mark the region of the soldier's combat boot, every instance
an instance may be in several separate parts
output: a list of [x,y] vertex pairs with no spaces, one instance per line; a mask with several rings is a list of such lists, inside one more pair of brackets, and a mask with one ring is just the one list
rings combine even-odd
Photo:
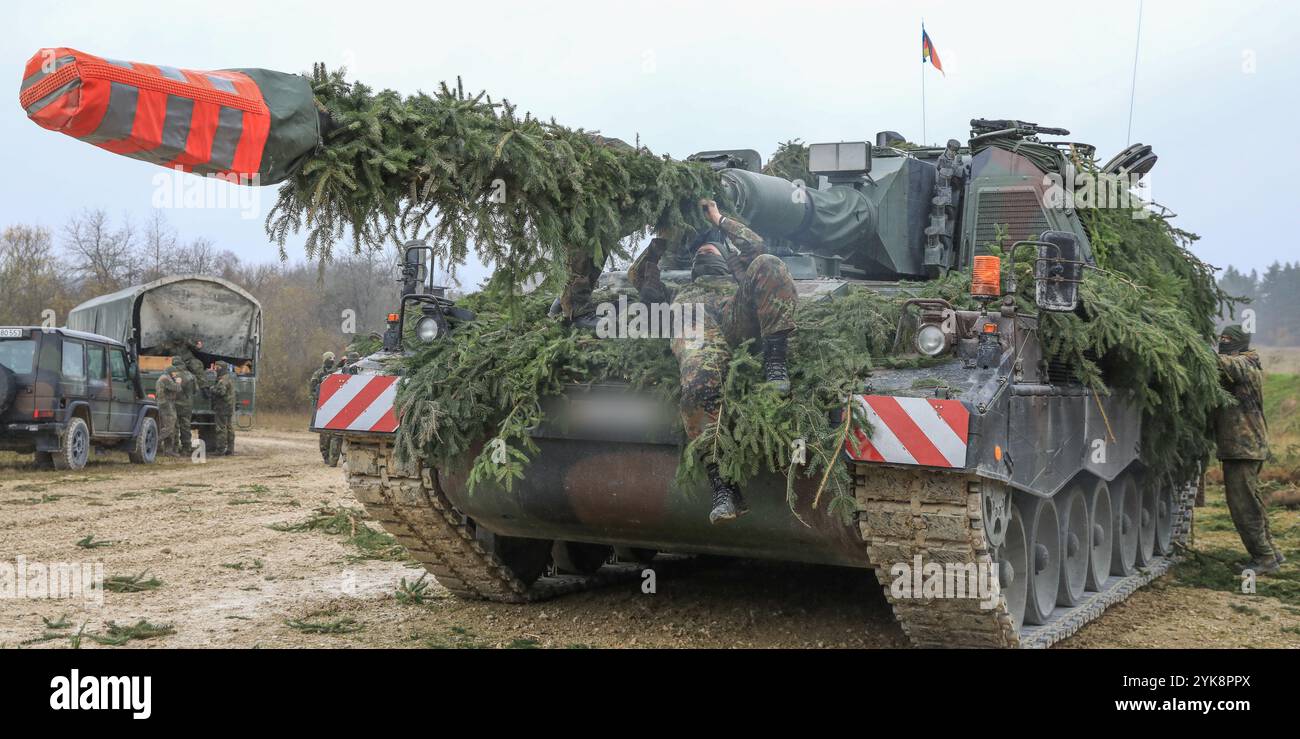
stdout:
[[707,467],[708,475],[712,489],[712,508],[709,515],[709,519],[711,524],[733,520],[741,514],[740,505],[738,505],[739,495],[733,486],[723,479],[716,464],[710,463]]
[[594,312],[577,316],[566,321],[570,325],[581,330],[586,332],[595,333],[599,324],[599,320]]
[[790,390],[790,383],[786,364],[788,332],[784,332],[763,338],[763,365],[766,382],[772,385],[783,395],[788,394]]
[[1243,566],[1243,574],[1248,571],[1252,571],[1256,575],[1270,574],[1278,571],[1285,560],[1285,557],[1279,553],[1274,556],[1270,556],[1254,558]]

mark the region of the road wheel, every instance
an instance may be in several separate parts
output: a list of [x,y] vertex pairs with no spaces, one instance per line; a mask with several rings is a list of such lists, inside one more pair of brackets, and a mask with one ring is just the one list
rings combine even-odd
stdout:
[[1061,576],[1061,528],[1054,501],[1050,499],[1038,499],[1022,494],[1016,501],[1024,521],[1028,547],[1028,593],[1024,621],[1031,624],[1045,624],[1057,602]]
[[526,585],[530,585],[543,575],[551,562],[552,541],[516,537],[496,536],[494,540],[493,553],[509,568],[513,575]]
[[153,417],[145,417],[142,422],[140,432],[135,439],[132,447],[128,453],[130,461],[137,464],[151,464],[155,461],[159,440],[157,423]]
[[69,421],[62,437],[60,449],[52,454],[55,468],[61,470],[80,470],[87,464],[90,446],[90,435],[88,427],[84,420],[74,416]]
[[612,556],[612,550],[609,546],[587,543],[555,541],[552,550],[552,559],[557,569],[562,573],[587,575],[596,573]]

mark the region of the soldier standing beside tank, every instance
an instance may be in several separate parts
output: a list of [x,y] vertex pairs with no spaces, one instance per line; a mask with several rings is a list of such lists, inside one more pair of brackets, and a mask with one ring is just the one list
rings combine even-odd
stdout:
[[159,420],[159,448],[164,456],[177,458],[177,422],[176,403],[180,393],[182,382],[174,368],[168,368],[157,380],[155,388],[155,398],[158,404]]
[[233,454],[234,434],[233,416],[235,405],[235,387],[229,364],[225,362],[217,362],[216,367],[217,380],[211,391],[213,409],[215,418],[215,436],[212,454],[228,456]]
[[[313,405],[311,413],[315,412],[320,387],[325,378],[334,371],[335,354],[331,351],[325,351],[322,356],[322,364],[312,375],[310,379],[310,395]],[[329,463],[330,445],[331,434],[318,432],[319,449],[324,462]]]
[[1284,559],[1270,535],[1266,508],[1258,492],[1258,475],[1268,454],[1267,424],[1263,413],[1262,368],[1258,354],[1249,348],[1249,336],[1240,325],[1230,325],[1220,333],[1218,362],[1221,383],[1237,402],[1217,410],[1215,420],[1217,453],[1222,465],[1226,498],[1231,518],[1251,558],[1244,568],[1257,574],[1276,573]]
[[180,379],[181,384],[175,405],[176,419],[176,428],[178,439],[178,449],[181,454],[188,455],[192,452],[192,440],[191,425],[194,400],[197,390],[196,378],[186,367],[184,361],[179,357],[173,357],[172,362],[173,370]]
[[[661,232],[631,266],[628,276],[643,301],[681,303],[683,311],[704,309],[703,336],[673,336],[671,345],[681,373],[681,413],[688,439],[694,440],[719,419],[723,381],[733,348],[752,338],[761,340],[765,380],[784,395],[790,387],[786,363],[788,337],[795,327],[796,289],[785,265],[777,256],[764,253],[764,240],[737,219],[722,216],[713,200],[700,201],[714,228],[699,235],[690,246],[693,252],[692,281],[673,294],[660,278],[658,262],[671,243]],[[710,522],[729,521],[748,511],[738,488],[722,477],[715,461],[705,465],[713,492]]]

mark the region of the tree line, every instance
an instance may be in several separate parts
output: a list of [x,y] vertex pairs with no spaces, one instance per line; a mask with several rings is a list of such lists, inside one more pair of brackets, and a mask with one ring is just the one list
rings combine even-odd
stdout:
[[1246,309],[1253,311],[1255,326],[1254,343],[1266,346],[1300,346],[1300,262],[1292,263],[1274,262],[1262,275],[1255,270],[1245,273],[1231,266],[1226,269],[1219,281],[1220,287],[1229,294],[1249,301],[1236,306],[1234,321],[1242,321]]
[[90,209],[74,214],[57,230],[34,224],[8,225],[0,235],[0,325],[40,325],[51,310],[56,325],[63,325],[70,310],[88,299],[173,274],[200,274],[220,277],[241,286],[261,302],[263,313],[262,351],[257,402],[263,410],[305,411],[309,408],[308,381],[325,350],[341,354],[354,337],[384,332],[386,314],[394,307],[399,291],[396,251],[340,256],[325,264],[247,262],[203,236],[183,239],[158,210],[144,223],[111,219],[105,211]]

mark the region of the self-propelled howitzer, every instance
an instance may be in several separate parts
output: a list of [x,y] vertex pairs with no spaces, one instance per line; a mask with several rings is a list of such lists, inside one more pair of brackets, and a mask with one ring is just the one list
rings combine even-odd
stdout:
[[[1053,130],[1018,121],[976,121],[967,144],[912,148],[886,132],[875,141],[811,146],[807,181],[765,176],[752,151],[722,151],[699,156],[719,169],[725,199],[789,266],[803,300],[821,300],[855,284],[906,298],[909,283],[956,271],[968,273],[982,309],[960,310],[940,299],[909,299],[898,339],[906,350],[930,357],[925,369],[875,369],[855,399],[872,430],[842,452],[858,510],[849,522],[810,507],[818,480],[797,477],[794,516],[787,504],[785,476],[759,476],[744,487],[753,512],[728,526],[709,525],[703,496],[672,490],[684,438],[674,412],[657,399],[614,385],[572,387],[547,410],[547,420],[531,431],[539,451],[510,491],[484,483],[470,494],[466,466],[442,469],[393,456],[392,378],[378,366],[334,381],[316,425],[346,434],[349,482],[358,499],[451,591],[464,597],[517,601],[541,599],[668,565],[667,555],[711,554],[800,561],[873,569],[907,635],[920,646],[1045,646],[1066,636],[1165,570],[1191,519],[1186,482],[1153,479],[1139,455],[1140,413],[1126,397],[1096,395],[1042,350],[1037,315],[1018,310],[996,260],[1017,245],[1034,247],[1038,311],[1075,311],[1081,271],[1094,261],[1077,214],[1051,192],[1076,156],[1093,154],[1085,144],[1042,141]],[[430,342],[446,335],[448,300],[419,286],[409,298],[423,306]],[[389,407],[330,417],[330,397],[388,398]],[[964,593],[897,586],[936,576],[954,582],[953,571],[973,577]],[[1123,159],[1130,163],[1154,160],[1146,150]]]

